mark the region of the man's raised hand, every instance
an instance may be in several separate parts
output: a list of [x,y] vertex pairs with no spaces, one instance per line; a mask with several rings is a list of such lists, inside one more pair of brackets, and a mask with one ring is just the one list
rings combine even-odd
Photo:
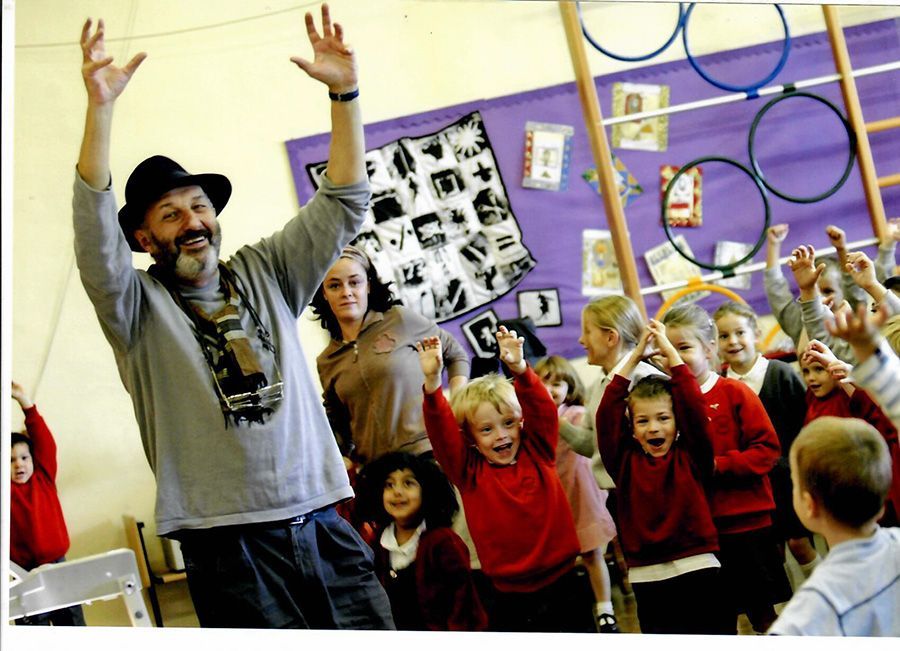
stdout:
[[314,56],[312,61],[297,56],[291,57],[292,61],[311,77],[327,85],[330,91],[336,93],[346,93],[356,89],[358,82],[358,72],[356,59],[352,48],[344,43],[344,33],[340,24],[332,22],[328,5],[323,3],[321,10],[322,18],[322,34],[318,34],[312,14],[308,12],[305,15],[306,28]]
[[107,55],[105,48],[105,25],[102,19],[98,20],[96,30],[91,34],[92,21],[88,18],[83,26],[80,42],[83,55],[82,74],[90,103],[102,105],[114,102],[123,91],[134,73],[147,56],[145,52],[137,53],[123,68],[112,65],[113,57]]

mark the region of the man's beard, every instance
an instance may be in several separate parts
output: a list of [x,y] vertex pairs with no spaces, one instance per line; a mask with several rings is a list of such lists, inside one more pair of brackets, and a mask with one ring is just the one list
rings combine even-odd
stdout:
[[[209,275],[215,270],[218,264],[218,256],[221,240],[220,228],[216,222],[213,232],[207,229],[199,229],[188,232],[172,241],[165,242],[157,239],[150,233],[150,239],[155,248],[152,256],[157,263],[169,271],[180,281],[186,284],[194,284],[197,280]],[[202,235],[211,244],[200,254],[185,253],[181,251],[181,244]]]

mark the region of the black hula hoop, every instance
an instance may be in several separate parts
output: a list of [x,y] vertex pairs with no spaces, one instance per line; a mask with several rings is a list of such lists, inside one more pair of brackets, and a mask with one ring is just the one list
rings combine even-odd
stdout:
[[580,0],[576,4],[577,11],[583,34],[589,43],[596,49],[607,56],[617,60],[629,62],[636,62],[648,60],[656,56],[665,50],[676,39],[678,34],[682,27],[685,16],[684,3],[679,3],[679,9],[678,20],[674,31],[667,41],[655,51],[645,55],[631,57],[614,53],[606,49],[593,39],[585,24],[582,14]]
[[[811,93],[794,91],[780,96],[768,102],[756,115],[751,125],[748,140],[749,157],[753,168],[757,176],[767,189],[780,198],[796,203],[814,203],[829,197],[839,190],[849,177],[855,161],[856,149],[856,135],[850,123],[833,103],[823,97]],[[777,103],[793,97],[806,97],[817,101],[823,104],[834,112],[842,123],[848,136],[849,152],[847,163],[842,176],[832,188],[818,195],[807,197],[792,196],[779,190],[766,180],[755,154],[755,137],[758,126],[764,114]]]
[[[765,188],[760,179],[749,169],[735,160],[719,156],[709,156],[696,159],[681,167],[668,183],[662,203],[662,222],[667,238],[679,255],[702,268],[726,273],[752,259],[762,246],[766,239],[767,232],[771,219],[770,208]],[[674,240],[666,213],[669,200],[670,193],[678,178],[687,171],[705,162],[720,162],[728,164],[741,170],[751,178],[759,191],[765,210],[764,224],[760,236],[751,251],[742,258],[730,264],[720,265],[705,263],[691,257],[681,250]]]
[[736,92],[744,92],[751,95],[774,79],[781,71],[787,61],[791,45],[791,38],[787,21],[783,11],[779,5],[774,5],[781,19],[785,35],[781,57],[772,72],[762,80],[746,86],[732,85],[715,79],[703,70],[691,53],[688,40],[688,22],[696,3],[691,3],[684,17],[682,35],[684,49],[689,63],[700,76],[708,82],[721,89]]

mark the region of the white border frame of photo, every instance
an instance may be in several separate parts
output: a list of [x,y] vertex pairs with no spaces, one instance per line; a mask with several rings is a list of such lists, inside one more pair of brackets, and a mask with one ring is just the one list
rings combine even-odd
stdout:
[[[493,334],[497,331],[500,320],[494,310],[490,308],[473,317],[459,326],[476,357],[488,359],[492,358],[497,354],[498,350]],[[473,330],[473,328],[486,319],[491,324],[489,342],[493,342],[493,346],[482,346],[483,342]]]
[[[563,324],[559,292],[557,287],[539,289],[523,290],[517,292],[517,302],[520,318],[530,317],[534,323],[536,327],[557,327]],[[528,296],[536,295],[536,301],[540,303],[540,296],[550,294],[551,298],[548,302],[548,309],[543,315],[526,312]],[[523,299],[525,299],[525,305],[523,305]]]

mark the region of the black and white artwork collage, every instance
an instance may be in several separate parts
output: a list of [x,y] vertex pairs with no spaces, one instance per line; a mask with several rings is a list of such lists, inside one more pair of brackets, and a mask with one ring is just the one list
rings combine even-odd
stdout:
[[[435,133],[412,138],[402,138],[367,152],[367,168],[373,194],[370,210],[355,243],[368,253],[383,280],[394,281],[395,293],[404,305],[437,322],[448,320],[482,306],[514,288],[536,262],[523,243],[520,227],[509,205],[507,194],[480,114],[476,111]],[[319,187],[326,166],[325,162],[306,166],[314,186]]]

